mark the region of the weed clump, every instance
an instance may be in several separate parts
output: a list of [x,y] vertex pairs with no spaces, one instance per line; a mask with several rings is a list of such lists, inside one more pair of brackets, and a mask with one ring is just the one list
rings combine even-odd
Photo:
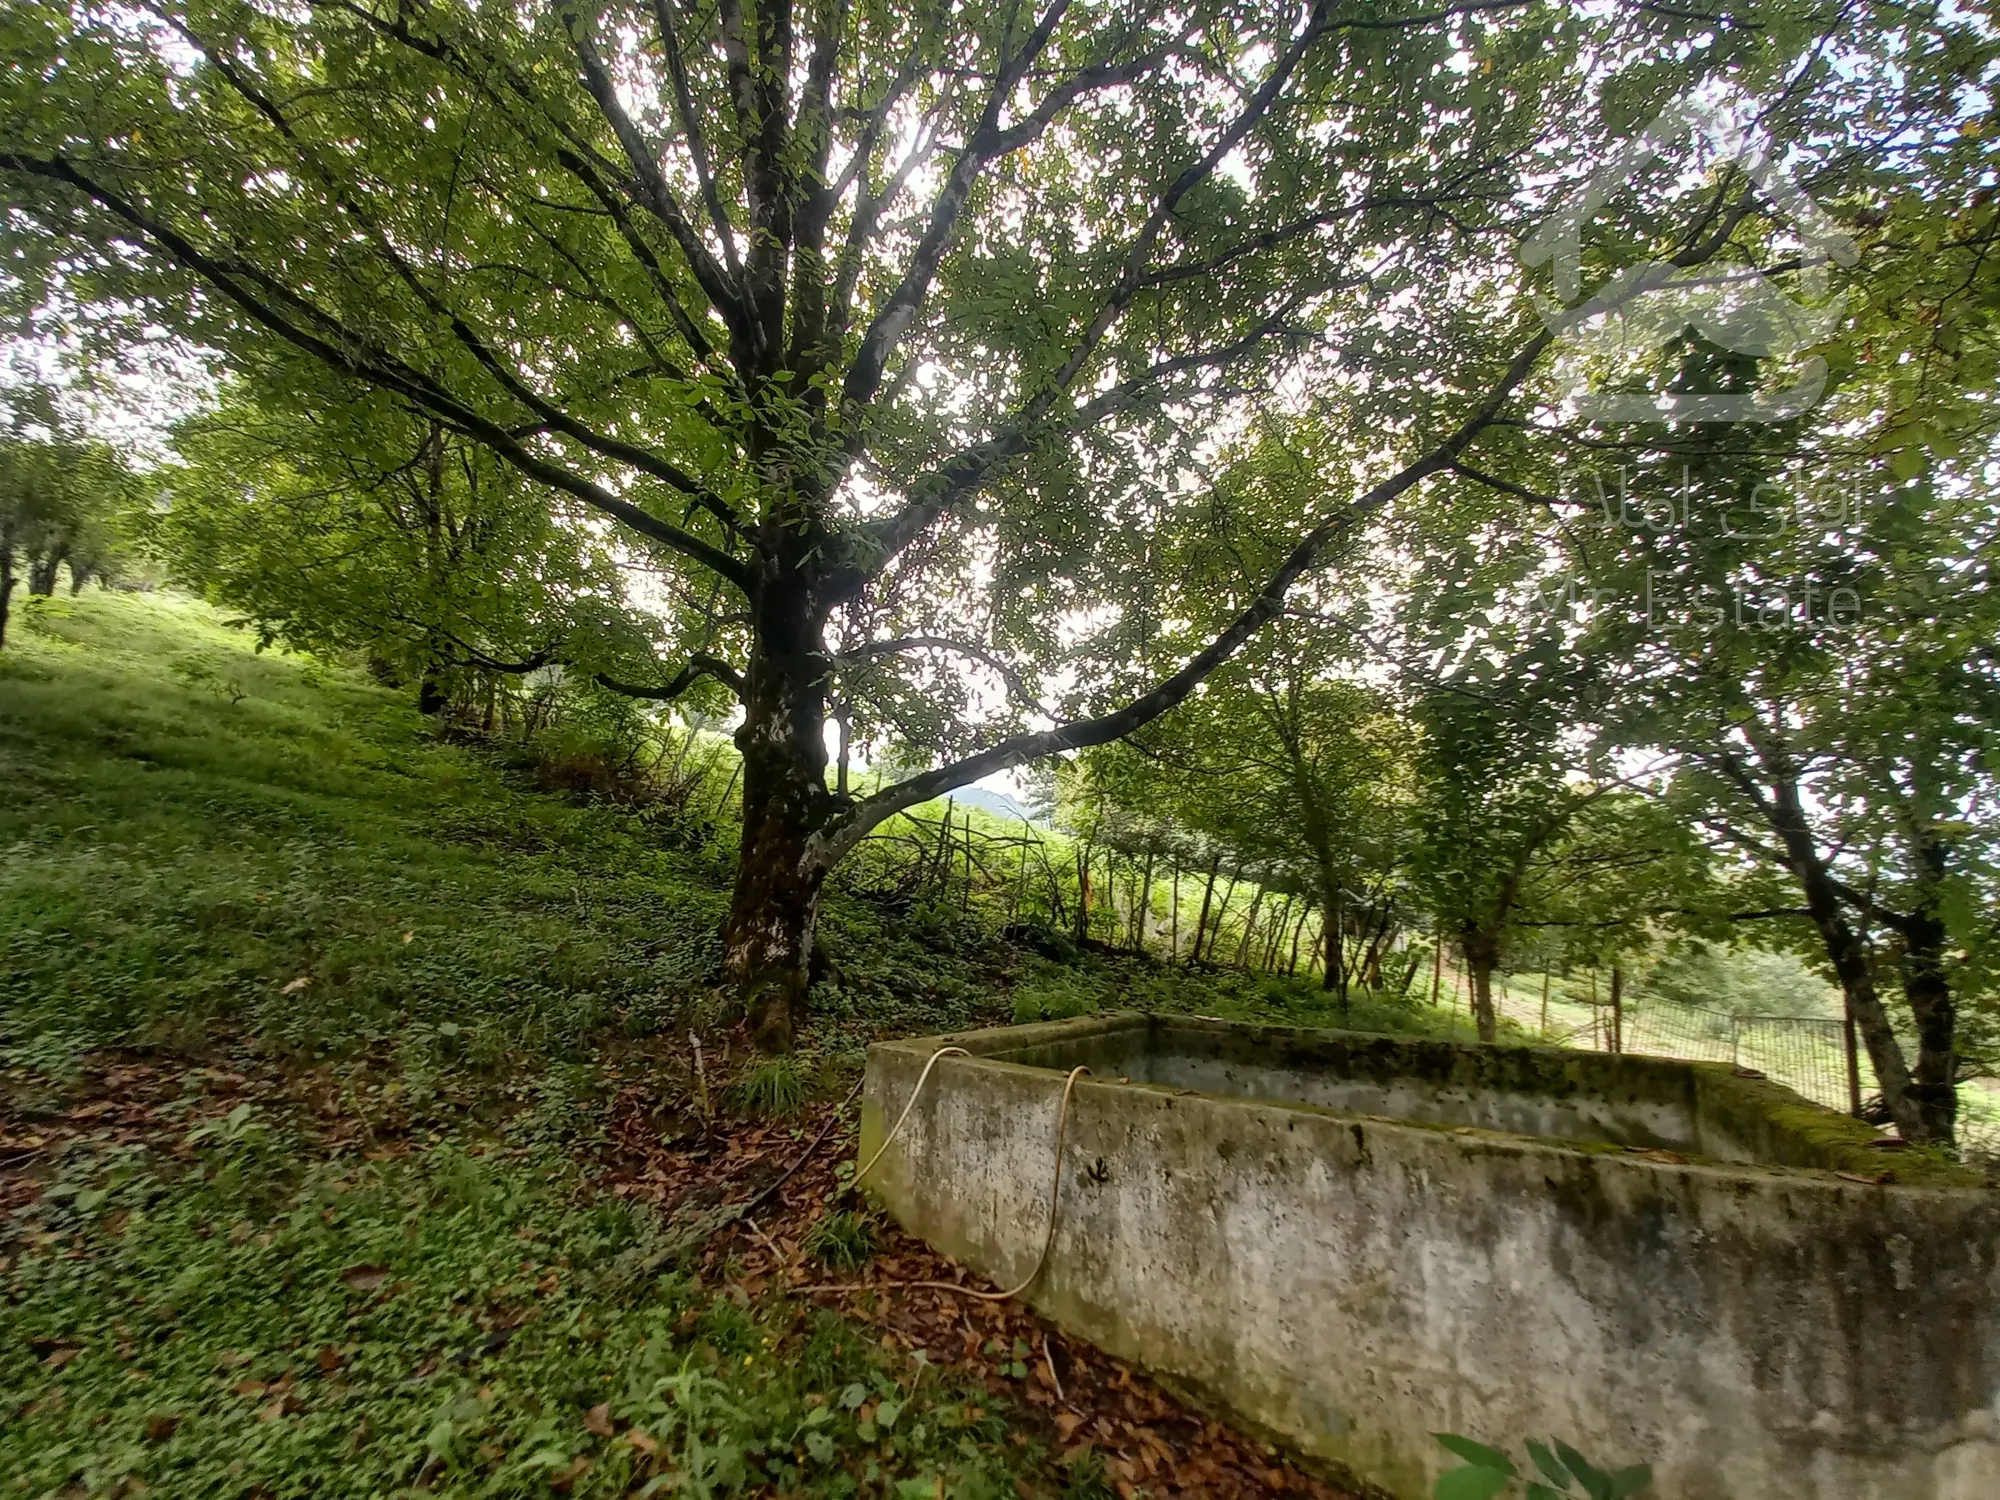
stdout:
[[804,1252],[831,1270],[851,1272],[865,1264],[874,1253],[874,1229],[869,1217],[861,1213],[843,1210],[828,1211],[808,1229],[801,1242]]
[[783,1118],[795,1114],[803,1107],[809,1093],[806,1081],[795,1063],[790,1058],[775,1058],[757,1064],[731,1087],[729,1094],[732,1103],[743,1113],[771,1118]]

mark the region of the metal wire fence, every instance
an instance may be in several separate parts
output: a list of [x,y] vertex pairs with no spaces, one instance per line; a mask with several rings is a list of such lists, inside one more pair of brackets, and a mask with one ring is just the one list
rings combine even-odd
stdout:
[[[1649,996],[1625,1009],[1618,1019],[1619,1043],[1626,1052],[1699,1061],[1719,1061],[1754,1069],[1821,1105],[1846,1113],[1878,1093],[1878,1085],[1865,1050],[1850,1051],[1845,1022],[1832,1017],[1748,1016],[1676,1003]],[[1970,1161],[2000,1161],[2000,1119],[1983,1117],[2000,1111],[1962,1108],[1957,1128],[1958,1154]],[[1614,1016],[1609,1006],[1599,1006],[1580,1024],[1553,1025],[1546,1034],[1549,1042],[1591,1050],[1614,1051]],[[1538,1020],[1533,1002],[1510,999],[1504,1009],[1517,1020],[1533,1028]]]

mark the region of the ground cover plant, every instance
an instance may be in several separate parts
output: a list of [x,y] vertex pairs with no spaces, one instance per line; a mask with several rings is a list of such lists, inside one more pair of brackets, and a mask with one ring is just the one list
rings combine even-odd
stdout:
[[[950,943],[864,901],[836,901],[829,918],[846,988],[871,1009],[828,1003],[796,1058],[758,1062],[709,981],[726,888],[718,857],[623,805],[537,791],[532,771],[477,745],[446,742],[397,695],[352,668],[272,651],[178,595],[36,598],[0,664],[0,910],[5,1112],[0,1118],[1,1494],[742,1494],[1109,1494],[1107,1475],[1144,1475],[1168,1439],[1209,1494],[1313,1485],[1079,1350],[1062,1407],[1015,1347],[1045,1349],[1051,1333],[1017,1308],[999,1335],[959,1344],[957,1308],[789,1299],[781,1288],[867,1274],[874,1255],[926,1256],[844,1198],[835,1162],[851,1153],[851,1115],[833,1120],[869,1036],[994,1021],[1060,991],[1065,1014],[1116,1002],[1322,1019],[1323,990],[1113,955],[1060,965],[960,923]],[[808,1167],[746,1225],[686,1244],[714,1209],[748,1199],[818,1145]],[[699,1075],[688,1032],[707,1038]]]

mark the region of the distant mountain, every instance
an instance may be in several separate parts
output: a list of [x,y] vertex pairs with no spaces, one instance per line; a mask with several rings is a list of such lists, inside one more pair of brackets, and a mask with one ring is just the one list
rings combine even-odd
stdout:
[[977,786],[960,787],[948,795],[960,807],[975,807],[994,816],[1015,821],[1026,819],[1032,821],[1032,816],[1028,809],[1008,794]]

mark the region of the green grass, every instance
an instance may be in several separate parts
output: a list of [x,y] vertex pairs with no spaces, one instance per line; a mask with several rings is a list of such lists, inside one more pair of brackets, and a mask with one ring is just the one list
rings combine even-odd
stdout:
[[[848,1082],[867,1038],[1129,1006],[1327,1025],[1342,1013],[1317,985],[1092,954],[1058,965],[998,940],[993,914],[937,902],[902,914],[835,890],[822,922],[837,967],[815,991],[802,1061],[759,1073],[719,1058],[723,1000],[711,983],[727,886],[726,834],[696,839],[653,816],[534,791],[518,751],[440,742],[403,697],[348,669],[251,646],[207,608],[179,597],[90,594],[23,607],[0,663],[0,1125],[18,1132],[59,1117],[107,1060],[138,1060],[185,1082],[145,1141],[86,1134],[36,1159],[42,1193],[0,1224],[0,1496],[141,1494],[232,1496],[599,1495],[652,1492],[899,1496],[1058,1493],[1067,1482],[1038,1443],[1012,1442],[1004,1404],[883,1352],[870,1328],[730,1288],[727,1271],[698,1286],[647,1252],[665,1231],[647,1211],[593,1188],[614,1091],[643,1077],[667,1132],[695,1124],[689,1029],[710,1036],[709,1087],[738,1108],[779,1115]],[[829,1265],[867,1254],[867,1223],[839,1221],[814,1242]],[[1422,1008],[1356,1004],[1351,1023],[1420,1029],[1438,1019]],[[255,1077],[254,1103],[223,1112],[203,1092],[216,1076]]]
[[[889,1368],[865,1330],[788,1305],[741,1305],[676,1276],[646,1274],[647,1219],[613,1200],[589,1195],[563,1160],[478,1157],[450,1145],[381,1164],[345,1160],[279,1172],[291,1152],[254,1136],[208,1143],[191,1168],[136,1152],[73,1156],[31,1227],[32,1244],[9,1270],[0,1315],[0,1410],[0,1494],[141,1494],[297,1496],[547,1496],[553,1480],[577,1496],[629,1494],[664,1473],[669,1494],[726,1494],[765,1483],[786,1494],[895,1493],[870,1476],[944,1477],[952,1494],[998,1495],[1021,1462],[1000,1416],[968,1413],[989,1398],[918,1370]],[[866,1433],[836,1394],[858,1392],[881,1411],[901,1406],[894,1430]]]

